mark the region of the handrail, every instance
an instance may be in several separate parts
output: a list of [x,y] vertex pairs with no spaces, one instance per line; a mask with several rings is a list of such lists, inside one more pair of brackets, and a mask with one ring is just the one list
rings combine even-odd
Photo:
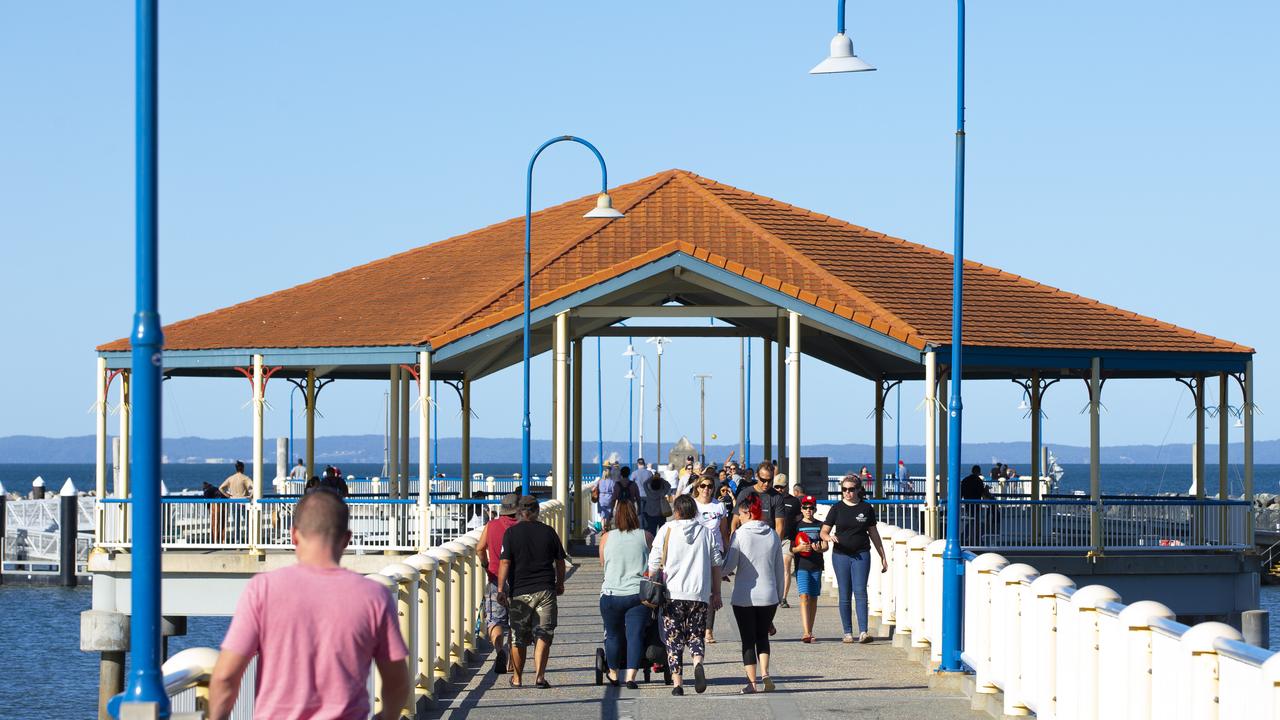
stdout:
[[1213,644],[1215,650],[1220,654],[1256,667],[1261,668],[1275,653],[1262,648],[1239,641],[1226,638],[1217,638]]

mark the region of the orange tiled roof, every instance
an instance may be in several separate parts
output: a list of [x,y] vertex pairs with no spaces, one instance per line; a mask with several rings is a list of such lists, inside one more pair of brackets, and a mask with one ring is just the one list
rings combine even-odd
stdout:
[[[532,303],[536,307],[672,253],[686,253],[921,348],[950,343],[951,255],[672,169],[610,191],[624,218],[611,221],[582,219],[595,200],[592,195],[534,214]],[[516,218],[165,327],[167,349],[191,349],[430,345],[435,348],[520,314],[524,218]],[[965,269],[965,345],[1048,349],[1252,352],[1249,348],[1129,312],[969,261]],[[106,351],[128,349],[127,339],[99,347]]]

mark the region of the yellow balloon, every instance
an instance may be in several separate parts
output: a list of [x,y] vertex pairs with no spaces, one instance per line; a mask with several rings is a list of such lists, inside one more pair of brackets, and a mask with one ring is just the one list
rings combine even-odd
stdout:
[[711,433],[711,439],[713,439],[713,440],[717,439],[717,434],[713,433],[712,435]]

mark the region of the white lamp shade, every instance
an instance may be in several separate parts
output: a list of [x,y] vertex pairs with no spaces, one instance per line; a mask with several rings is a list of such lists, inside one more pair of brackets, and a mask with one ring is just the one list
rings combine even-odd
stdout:
[[634,380],[636,377],[634,371],[629,369],[625,375],[624,374],[624,379],[630,380]]
[[844,33],[839,33],[831,40],[829,57],[810,70],[810,74],[821,74],[868,71],[872,71],[876,69],[854,54],[851,40]]
[[602,193],[598,196],[596,207],[584,215],[585,218],[603,218],[608,219],[625,217],[623,213],[613,208],[610,196],[606,193]]
[[633,344],[628,344],[627,348],[622,355],[625,357],[632,357],[638,355],[634,348]]

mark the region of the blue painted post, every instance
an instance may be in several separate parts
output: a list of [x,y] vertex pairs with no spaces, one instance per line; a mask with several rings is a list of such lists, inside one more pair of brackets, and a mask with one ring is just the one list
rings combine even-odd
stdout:
[[134,471],[132,569],[131,674],[122,700],[127,703],[154,703],[159,718],[169,718],[170,706],[160,671],[161,622],[160,511],[161,397],[163,335],[158,310],[158,0],[136,0],[136,116],[135,121],[136,135],[136,310],[131,341],[134,424],[131,453]]
[[[597,382],[598,428],[598,453],[601,463],[604,463],[603,442],[603,426],[602,379],[602,369],[601,338],[597,335]],[[581,468],[579,468],[579,476],[581,473]]]
[[[634,444],[634,378],[630,378],[628,382],[629,387],[628,398],[628,445],[629,465],[634,466],[636,458]],[[629,374],[634,375],[634,356],[628,356],[629,368]],[[632,338],[628,336],[628,348],[632,347]]]
[[530,409],[531,309],[530,279],[531,275],[531,230],[533,170],[538,158],[545,149],[558,142],[571,141],[584,145],[595,155],[601,167],[601,193],[607,193],[607,169],[603,157],[589,141],[573,136],[566,135],[553,138],[540,145],[529,160],[526,179],[525,241],[523,264],[523,401],[521,484],[523,494],[529,494],[531,429]]
[[745,444],[743,462],[744,467],[750,467],[751,443],[751,436],[750,432],[751,424],[751,398],[752,394],[751,373],[751,350],[753,339],[748,337],[746,344],[746,413],[747,420]]
[[965,1],[957,0],[957,71],[953,275],[953,291],[950,375],[952,379],[949,402],[948,449],[948,473],[946,531],[946,542],[943,552],[944,572],[943,583],[942,654],[939,672],[961,672],[962,593],[964,568],[959,537],[962,430],[962,410],[961,389],[963,374],[962,343],[964,204],[964,175],[965,153],[964,109],[965,55]]

